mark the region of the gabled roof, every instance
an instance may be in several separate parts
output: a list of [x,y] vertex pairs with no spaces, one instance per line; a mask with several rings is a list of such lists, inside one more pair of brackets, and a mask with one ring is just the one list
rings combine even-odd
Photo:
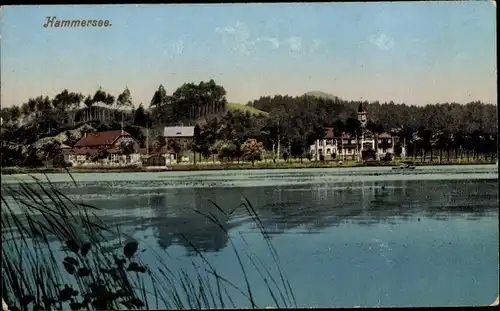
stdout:
[[164,136],[169,138],[180,137],[194,137],[194,127],[192,126],[175,126],[173,127],[165,127],[164,130]]
[[114,130],[112,131],[108,131],[88,133],[77,142],[74,147],[76,148],[81,147],[92,147],[106,145],[111,145],[119,138],[123,136],[128,136],[133,138],[132,135],[125,131],[119,130]]

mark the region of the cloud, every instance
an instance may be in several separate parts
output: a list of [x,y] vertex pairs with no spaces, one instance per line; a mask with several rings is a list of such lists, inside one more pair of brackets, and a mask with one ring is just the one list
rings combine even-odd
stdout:
[[281,45],[281,43],[279,39],[277,38],[269,37],[265,38],[267,37],[263,38],[257,38],[257,41],[269,43],[272,47],[276,49],[280,47]]
[[384,33],[379,33],[381,34],[369,36],[369,40],[370,42],[375,45],[379,48],[384,50],[388,50],[392,49],[395,45],[395,39],[389,36]]
[[238,51],[243,53],[248,54],[255,44],[257,40],[253,40],[250,38],[250,34],[246,25],[238,21],[234,26],[218,27],[216,28],[215,32],[229,36],[233,40],[234,44],[234,49]]
[[[302,38],[293,36],[285,39],[281,39],[277,37],[256,37],[252,36],[246,25],[240,22],[236,22],[235,26],[216,27],[215,32],[223,35],[233,43],[233,49],[245,54],[249,54],[258,44],[262,43],[273,49],[286,48],[295,53],[301,52],[303,49],[303,42]],[[311,47],[311,51],[315,51],[319,46],[319,40],[314,40]]]
[[312,53],[319,49],[320,45],[321,47],[321,42],[318,40],[313,40],[313,43],[310,49],[311,54]]
[[182,54],[184,50],[184,41],[185,40],[181,39],[177,41],[172,43],[171,46],[172,49],[175,54]]
[[231,26],[226,26],[228,27],[216,27],[216,32],[225,34],[223,33],[234,34],[236,32],[235,28]]
[[254,41],[260,42],[264,42],[267,43],[271,47],[275,49],[277,49],[283,47],[288,49],[292,52],[300,52],[302,49],[302,38],[300,37],[290,37],[283,40],[278,39],[280,38],[272,37],[264,37],[262,38],[258,38]]
[[169,46],[164,52],[165,57],[170,60],[174,58],[175,55],[178,55],[183,54],[184,50],[184,39],[180,39],[178,40],[173,42],[169,44]]
[[302,38],[298,37],[289,37],[287,41],[289,47],[291,52],[297,52],[301,51],[302,45]]

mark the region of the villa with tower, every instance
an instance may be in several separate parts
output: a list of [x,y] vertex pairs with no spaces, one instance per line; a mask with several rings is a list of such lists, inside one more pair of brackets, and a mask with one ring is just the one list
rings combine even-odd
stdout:
[[[346,132],[336,133],[334,129],[330,127],[325,128],[325,136],[321,139],[317,140],[314,144],[310,146],[310,153],[314,160],[320,160],[322,155],[324,159],[351,160],[381,160],[389,154],[393,158],[396,154],[396,146],[399,141],[399,137],[389,132],[375,133],[367,129],[368,119],[367,104],[361,103],[358,108],[357,117],[361,127],[361,133],[358,137]],[[402,146],[399,156],[405,158],[405,147]]]

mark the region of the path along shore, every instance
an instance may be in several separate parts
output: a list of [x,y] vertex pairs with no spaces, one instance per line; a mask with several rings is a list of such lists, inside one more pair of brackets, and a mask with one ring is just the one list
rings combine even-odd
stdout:
[[[134,165],[113,167],[107,166],[71,167],[63,168],[54,168],[44,167],[38,168],[16,167],[4,167],[0,170],[2,175],[28,174],[37,173],[64,173],[68,171],[72,173],[89,173],[144,172],[190,171],[225,170],[247,170],[270,169],[290,169],[313,168],[337,168],[370,167],[392,167],[402,163],[388,162],[367,163],[355,162],[346,162],[340,163],[335,161],[327,162],[316,162],[313,161],[309,162],[279,162],[281,163],[263,162],[253,164],[249,163],[214,163],[182,164],[176,164],[168,166],[156,167],[150,167]],[[490,165],[495,163],[485,161],[477,162],[453,162],[435,163],[417,162],[411,164],[414,166],[434,166],[457,165]]]
[[[253,165],[250,163],[215,163],[181,164],[176,164],[164,167],[155,167],[139,166],[135,165],[115,167],[103,166],[74,167],[60,168],[54,168],[44,167],[38,168],[16,167],[5,167],[1,169],[1,174],[4,175],[43,173],[64,173],[68,171],[72,173],[91,173],[144,172],[190,171],[225,170],[242,170],[277,169],[325,168],[342,168],[365,167],[390,167],[400,164],[392,162],[381,162],[368,164],[359,162],[345,162],[341,164],[337,162],[325,162],[321,163],[315,162],[306,162],[302,163],[296,162],[289,163],[285,162],[279,163],[256,163]],[[496,163],[486,162],[458,162],[436,163],[421,163],[417,162],[412,164],[414,166],[437,166],[460,165],[491,165]]]

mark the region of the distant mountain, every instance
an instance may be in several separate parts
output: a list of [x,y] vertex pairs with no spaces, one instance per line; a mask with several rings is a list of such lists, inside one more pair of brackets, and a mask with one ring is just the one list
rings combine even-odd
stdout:
[[333,100],[340,99],[339,97],[332,94],[320,91],[308,91],[310,92],[306,92],[304,95],[308,96],[312,96],[320,98],[324,98]]

